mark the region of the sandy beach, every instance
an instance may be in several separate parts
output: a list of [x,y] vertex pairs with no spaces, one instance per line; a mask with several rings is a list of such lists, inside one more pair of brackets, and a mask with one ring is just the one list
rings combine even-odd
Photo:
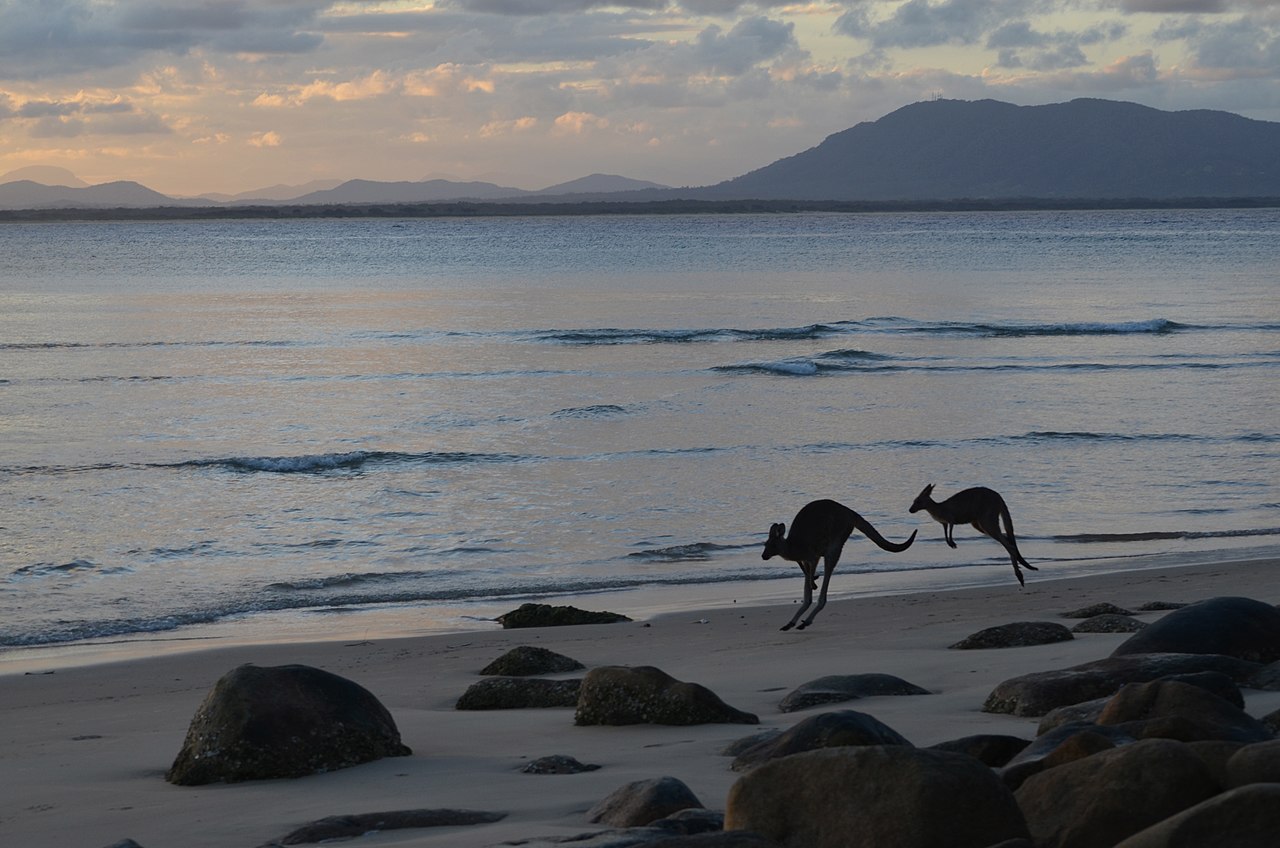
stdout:
[[[1152,601],[1187,602],[1228,595],[1280,602],[1280,560],[1216,562],[1060,579],[1043,569],[1021,591],[1010,576],[1007,585],[832,601],[807,631],[778,632],[795,607],[726,603],[619,624],[516,630],[495,629],[440,635],[221,647],[70,667],[27,667],[0,675],[0,843],[27,848],[103,848],[129,837],[145,848],[253,848],[325,816],[420,808],[456,808],[506,813],[498,823],[459,828],[409,829],[366,835],[347,844],[386,846],[484,846],[605,829],[587,822],[585,811],[616,788],[632,781],[671,775],[686,783],[708,809],[723,810],[729,788],[739,777],[722,751],[727,744],[764,728],[788,728],[821,708],[782,714],[777,703],[788,691],[820,676],[878,672],[896,675],[933,693],[928,696],[867,698],[837,706],[869,713],[921,747],[981,732],[1034,738],[1037,719],[983,713],[980,706],[995,685],[1011,677],[1105,658],[1128,634],[1079,634],[1071,641],[1033,647],[957,652],[946,647],[979,629],[1019,621],[1054,621],[1072,626],[1062,613],[1097,602],[1133,607]],[[219,676],[242,664],[308,664],[359,682],[387,706],[412,754],[306,778],[180,788],[163,780],[196,709]],[[705,685],[731,706],[756,714],[761,725],[576,727],[571,708],[459,712],[454,705],[485,665],[519,644],[546,647],[587,665],[653,665],[681,680]],[[531,775],[519,770],[531,760],[558,753],[602,768],[574,775]],[[1280,707],[1280,692],[1245,691],[1247,712],[1260,717]],[[1139,613],[1148,623],[1166,613]]]

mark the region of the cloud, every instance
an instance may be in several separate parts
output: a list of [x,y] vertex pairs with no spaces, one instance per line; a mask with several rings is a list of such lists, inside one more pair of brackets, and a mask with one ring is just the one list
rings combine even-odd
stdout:
[[606,129],[609,125],[608,119],[586,112],[567,112],[555,118],[554,127],[558,132],[579,135],[590,129]]
[[985,47],[998,51],[998,65],[1010,68],[1029,68],[1033,70],[1044,71],[1081,67],[1089,63],[1082,47],[1116,40],[1124,36],[1127,29],[1123,24],[1098,25],[1079,32],[1059,31],[1048,33],[1035,30],[1028,21],[1006,23],[989,34]]
[[867,6],[859,5],[840,16],[833,27],[838,34],[869,40],[874,48],[918,48],[952,44],[972,44],[981,40],[984,34],[1011,20],[1021,18],[1043,6],[1040,0],[908,0],[894,8],[889,17],[873,19]]
[[324,38],[312,29],[318,13],[332,4],[330,0],[274,0],[265,3],[246,0],[99,0],[0,0],[0,78],[33,79],[64,76],[126,65],[154,53],[184,55],[197,48],[226,53],[297,53],[317,49]]
[[283,141],[282,137],[276,131],[268,131],[255,134],[249,138],[247,142],[250,146],[258,148],[271,148],[280,146]]
[[572,14],[599,8],[621,8],[655,10],[660,10],[667,6],[667,0],[455,0],[454,6],[470,11],[504,15],[526,16]]
[[714,72],[737,76],[760,63],[778,57],[788,49],[797,47],[793,24],[779,22],[763,17],[751,17],[738,22],[726,33],[714,24],[701,31],[695,41],[694,52],[701,65]]

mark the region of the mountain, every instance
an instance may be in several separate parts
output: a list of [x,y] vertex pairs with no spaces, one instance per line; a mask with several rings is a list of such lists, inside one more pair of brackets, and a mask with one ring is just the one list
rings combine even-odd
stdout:
[[524,190],[499,186],[483,182],[457,182],[440,179],[418,182],[384,182],[365,180],[349,180],[331,189],[311,192],[295,198],[290,202],[298,204],[363,204],[386,203],[421,203],[460,200],[486,200],[507,199],[529,194]]
[[192,205],[192,201],[179,201],[130,181],[119,181],[84,187],[48,186],[27,179],[0,184],[0,209],[88,208],[153,207]]
[[1003,198],[1100,198],[1280,197],[1280,123],[1252,120],[1227,112],[1204,110],[1167,112],[1131,103],[1081,98],[1065,103],[1022,107],[993,100],[919,102],[830,136],[816,147],[693,194],[702,199],[870,200],[874,201]]
[[80,188],[87,187],[88,183],[80,179],[72,172],[64,168],[49,166],[37,166],[23,167],[0,175],[0,184],[28,180],[35,183],[47,186],[62,186]]
[[596,173],[588,176],[554,185],[532,193],[539,195],[599,194],[604,194],[651,189],[662,189],[667,187],[657,183],[613,175]]
[[196,199],[210,200],[218,203],[241,202],[285,202],[294,200],[298,197],[312,192],[330,189],[340,185],[343,181],[339,179],[329,179],[327,180],[315,180],[299,185],[280,184],[235,194],[207,193],[200,195]]

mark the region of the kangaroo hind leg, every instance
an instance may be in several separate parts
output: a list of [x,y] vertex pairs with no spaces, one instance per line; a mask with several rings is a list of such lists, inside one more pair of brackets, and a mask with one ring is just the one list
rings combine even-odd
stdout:
[[[994,517],[983,517],[973,522],[973,526],[980,532],[994,539],[1002,545],[1010,557],[1015,574],[1021,586],[1025,586],[1025,581],[1020,566],[1021,556],[1017,550],[1000,530],[998,520]],[[1033,567],[1028,566],[1032,570],[1037,570]]]
[[[804,621],[797,628],[803,630],[811,624],[816,616],[826,606],[829,584],[840,556],[840,550],[836,548],[835,552],[829,551],[824,557],[824,575],[817,605]],[[816,570],[816,561],[814,565]]]
[[[789,622],[779,630],[786,631],[793,628],[812,603],[814,589],[816,585],[816,577],[817,559],[798,562],[804,577],[804,594],[802,604]],[[823,596],[825,597],[825,584]],[[806,625],[800,625],[802,629]]]

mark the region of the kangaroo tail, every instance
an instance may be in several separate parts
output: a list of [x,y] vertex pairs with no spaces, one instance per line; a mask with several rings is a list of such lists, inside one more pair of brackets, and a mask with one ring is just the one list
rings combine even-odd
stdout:
[[910,537],[903,543],[895,543],[886,539],[868,522],[860,516],[855,514],[853,522],[856,528],[881,548],[891,552],[901,552],[910,547],[914,540],[918,531],[913,531]]
[[1000,510],[1000,514],[1004,524],[1005,532],[1011,551],[1022,565],[1031,570],[1038,570],[1036,567],[1029,564],[1018,550],[1011,515],[1005,503],[1001,502]]

